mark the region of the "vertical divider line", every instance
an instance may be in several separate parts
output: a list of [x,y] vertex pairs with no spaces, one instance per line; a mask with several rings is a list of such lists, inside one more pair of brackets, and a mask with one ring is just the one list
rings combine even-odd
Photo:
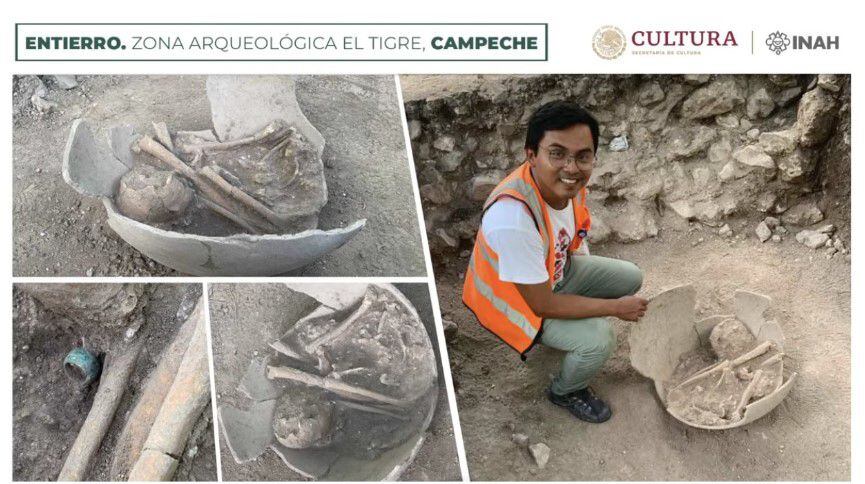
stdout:
[[470,480],[465,450],[461,430],[447,347],[443,329],[441,314],[429,248],[414,161],[408,124],[406,115],[399,74],[394,74],[399,109],[403,128],[410,173],[413,184],[412,188],[415,199],[415,203],[427,275],[426,276],[432,310],[435,323],[436,333],[442,365],[442,374],[446,387],[459,463],[462,478],[465,483]]
[[212,414],[212,428],[214,440],[214,446],[217,475],[217,481],[222,482],[223,480],[221,464],[221,456],[218,426],[218,420],[216,396],[215,377],[213,350],[213,342],[211,324],[209,297],[209,283],[206,281],[202,281],[203,293],[203,302],[205,306],[205,326],[207,342],[208,359],[210,383],[211,406]]

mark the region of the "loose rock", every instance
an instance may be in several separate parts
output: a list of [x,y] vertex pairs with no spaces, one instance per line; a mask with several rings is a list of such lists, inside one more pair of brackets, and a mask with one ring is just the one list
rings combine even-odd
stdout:
[[623,135],[624,136],[619,136],[614,138],[610,141],[609,146],[610,151],[623,151],[628,150],[629,146],[627,136]]
[[813,202],[802,202],[790,208],[782,214],[781,221],[786,225],[790,225],[803,226],[815,224],[823,220],[824,216],[821,210]]
[[520,433],[514,433],[511,437],[512,442],[516,444],[521,447],[528,447],[529,438],[527,435]]
[[549,459],[550,455],[550,448],[546,444],[542,443],[537,443],[529,446],[529,450],[536,463],[539,468],[543,469],[546,465]]
[[824,245],[830,238],[827,234],[811,230],[803,230],[796,234],[796,240],[806,246],[812,249],[816,249]]
[[758,145],[748,145],[738,150],[733,154],[733,158],[740,163],[749,166],[763,168],[769,170],[773,170],[776,168],[772,157],[763,152]]
[[453,151],[456,145],[456,141],[454,137],[449,135],[445,135],[436,139],[433,143],[433,147],[440,151],[449,152]]
[[50,101],[36,95],[31,96],[31,102],[34,107],[41,114],[47,114],[56,109],[58,105],[54,102]]
[[498,170],[483,173],[475,176],[471,181],[470,195],[472,200],[479,201],[484,201],[498,184],[506,175],[506,173]]
[[838,75],[830,74],[819,74],[817,80],[817,85],[825,90],[830,91],[834,93],[840,92],[842,84],[842,82]]
[[641,106],[646,106],[654,104],[663,100],[665,96],[665,94],[657,82],[652,82],[644,86],[640,92],[638,101]]
[[800,143],[804,146],[813,146],[821,144],[826,141],[834,128],[836,107],[836,101],[827,91],[821,88],[817,88],[804,94],[799,104],[797,116],[797,126],[800,133]]
[[768,154],[772,156],[785,155],[791,153],[796,147],[798,139],[798,134],[792,128],[787,130],[774,132],[764,132],[759,135],[759,143],[762,149]]
[[748,117],[752,119],[765,118],[774,110],[775,106],[774,101],[768,93],[765,88],[761,88],[749,96],[747,103],[746,110]]
[[771,238],[772,234],[771,230],[770,230],[765,221],[761,221],[757,226],[755,230],[757,236],[761,242],[764,242],[770,238]]
[[682,116],[689,119],[699,119],[725,113],[730,111],[737,106],[743,103],[744,99],[741,94],[738,87],[732,79],[727,79],[716,81],[693,92],[685,101],[682,106]]

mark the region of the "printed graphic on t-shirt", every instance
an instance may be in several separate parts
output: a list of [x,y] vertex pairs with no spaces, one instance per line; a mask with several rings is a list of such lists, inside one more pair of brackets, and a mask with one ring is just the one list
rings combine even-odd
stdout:
[[571,239],[565,228],[561,228],[558,234],[556,245],[554,272],[554,282],[557,282],[561,280],[563,276],[563,272],[567,256],[567,250],[571,243]]

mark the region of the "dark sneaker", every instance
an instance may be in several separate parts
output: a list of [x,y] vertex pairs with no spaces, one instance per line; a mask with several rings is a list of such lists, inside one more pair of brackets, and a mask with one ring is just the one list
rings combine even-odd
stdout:
[[602,423],[608,420],[611,416],[611,411],[609,406],[602,400],[596,396],[590,386],[565,395],[557,395],[547,388],[547,394],[550,401],[556,405],[567,408],[574,416],[584,421],[592,423]]

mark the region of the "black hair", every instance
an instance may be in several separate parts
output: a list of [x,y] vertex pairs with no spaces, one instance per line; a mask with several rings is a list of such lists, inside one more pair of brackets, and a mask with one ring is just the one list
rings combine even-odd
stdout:
[[598,148],[599,128],[598,121],[587,111],[577,104],[562,100],[555,100],[547,103],[539,107],[531,116],[528,122],[526,138],[525,149],[529,149],[536,153],[538,152],[539,144],[546,131],[563,130],[575,125],[583,124],[588,126],[591,132],[595,153]]

